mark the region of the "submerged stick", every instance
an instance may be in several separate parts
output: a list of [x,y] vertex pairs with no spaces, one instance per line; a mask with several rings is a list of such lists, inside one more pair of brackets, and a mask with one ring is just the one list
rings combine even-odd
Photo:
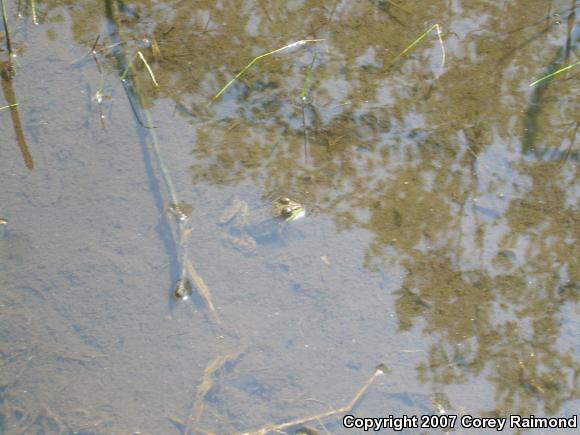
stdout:
[[412,12],[404,7],[398,4],[393,1],[389,0],[386,0],[387,3],[407,13],[411,14]]
[[214,320],[218,324],[222,324],[217,314],[217,312],[213,304],[210,290],[194,267],[189,258],[185,257],[184,260],[185,267],[191,279],[199,294],[207,305]]
[[204,399],[214,386],[215,382],[214,380],[216,372],[221,369],[224,365],[237,359],[241,354],[240,350],[223,355],[221,355],[213,359],[204,370],[202,377],[197,390],[190,414],[187,419],[184,433],[189,434],[193,428],[193,423],[199,421],[203,412],[204,404]]
[[542,82],[563,72],[568,70],[580,64],[580,61],[562,68],[547,75],[542,77],[539,79],[529,84],[529,87],[533,87]]
[[570,155],[571,151],[574,146],[576,137],[580,124],[577,120],[575,128],[570,141],[570,144],[561,158],[561,162],[560,167],[564,164],[565,161],[567,161]]
[[308,39],[304,40],[301,40],[272,51],[263,54],[256,57],[251,61],[232,79],[214,96],[208,105],[210,105],[217,99],[239,78],[255,63],[259,60],[271,55],[275,54],[288,49],[298,47],[306,44],[307,43],[324,41],[326,39]]
[[284,429],[300,425],[332,416],[348,412],[352,410],[357,403],[376,379],[379,375],[386,373],[388,370],[385,365],[381,364],[375,368],[374,372],[358,391],[348,404],[340,408],[318,414],[313,416],[301,418],[281,424],[264,426],[265,427],[249,432],[245,432],[239,435],[263,435],[272,432],[277,432],[279,433]]
[[4,31],[5,32],[7,49],[10,57],[11,58],[13,57],[13,53],[11,43],[7,18],[7,13],[5,4],[4,0],[0,0],[0,4],[2,11],[2,16]]

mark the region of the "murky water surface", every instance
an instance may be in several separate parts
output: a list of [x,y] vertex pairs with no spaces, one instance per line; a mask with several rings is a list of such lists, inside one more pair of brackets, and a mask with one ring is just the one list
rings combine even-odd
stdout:
[[[532,81],[577,61],[580,33],[574,1],[397,2],[393,1],[47,1],[32,3],[5,1],[14,60],[11,64],[4,30],[0,37],[1,85],[0,106],[19,104],[0,111],[0,433],[236,433],[268,427],[293,433],[304,426],[322,433],[348,433],[341,421],[352,405],[355,416],[443,414],[505,417],[511,414],[570,417],[580,409],[579,230],[578,69],[574,68],[530,88]],[[247,220],[262,213],[281,195],[305,205],[307,215],[260,239],[222,217],[232,202],[242,202]],[[176,302],[171,293],[180,277],[193,283],[191,299]],[[217,98],[213,97],[255,58],[301,40],[314,40],[260,58]],[[176,219],[185,205],[194,207],[182,223]],[[428,34],[401,57],[400,53],[427,30]],[[379,363],[389,370],[373,377]],[[310,419],[335,409],[336,415]]]

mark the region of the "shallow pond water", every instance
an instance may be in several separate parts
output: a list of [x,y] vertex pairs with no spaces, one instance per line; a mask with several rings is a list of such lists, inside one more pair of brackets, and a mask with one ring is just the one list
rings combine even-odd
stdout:
[[[574,417],[580,407],[579,232],[578,69],[573,68],[531,87],[531,82],[577,61],[580,30],[574,1],[449,2],[341,1],[48,1],[31,3],[6,0],[12,59],[3,26],[0,36],[1,106],[0,124],[0,433],[168,433],[242,433],[261,429],[294,433],[305,427],[320,433],[352,433],[342,423],[345,414],[366,417],[418,415]],[[234,200],[244,201],[250,210],[262,210],[282,195],[304,204],[308,214],[252,250],[234,249],[219,217]],[[192,282],[192,297],[177,302],[172,291],[180,278]],[[259,58],[218,97],[218,92],[256,57],[303,40],[309,41]],[[465,428],[456,422],[457,433],[489,433],[483,429]]]

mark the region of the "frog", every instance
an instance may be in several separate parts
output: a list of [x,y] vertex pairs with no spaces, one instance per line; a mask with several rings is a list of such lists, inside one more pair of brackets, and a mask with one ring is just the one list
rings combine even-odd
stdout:
[[224,228],[223,240],[228,245],[247,255],[254,253],[259,245],[275,239],[283,229],[286,223],[300,219],[305,216],[306,212],[304,205],[297,201],[286,196],[282,196],[272,201],[270,207],[266,206],[251,212],[248,203],[236,197],[221,215],[218,220],[218,225]]
[[182,201],[183,202],[172,203],[168,205],[167,209],[168,213],[174,217],[178,222],[184,222],[188,220],[191,215],[193,211],[193,206],[187,203]]
[[2,239],[6,232],[5,228],[6,228],[8,224],[8,220],[4,218],[0,217],[0,239]]
[[191,283],[189,279],[185,277],[183,277],[177,281],[174,288],[173,292],[174,296],[177,300],[187,300],[191,296],[193,292],[193,288]]

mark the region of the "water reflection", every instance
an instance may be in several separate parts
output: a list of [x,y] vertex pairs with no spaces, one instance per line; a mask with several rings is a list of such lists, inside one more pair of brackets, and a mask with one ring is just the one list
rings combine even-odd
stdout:
[[15,138],[20,150],[25,166],[31,171],[34,167],[34,162],[25,138],[17,106],[18,105],[15,93],[12,84],[12,80],[15,74],[15,72],[11,60],[7,62],[0,62],[0,81],[2,88],[5,101],[8,103],[7,107],[3,107],[4,110],[9,108],[10,112]]
[[[394,293],[399,333],[421,327],[424,340],[429,343],[426,357],[415,366],[417,378],[438,392],[447,385],[487,382],[493,385],[493,408],[483,410],[491,415],[542,413],[558,415],[564,402],[578,399],[578,345],[565,333],[579,298],[580,271],[577,150],[573,71],[534,89],[527,88],[532,80],[570,60],[578,47],[574,2],[553,2],[550,10],[530,11],[528,2],[482,3],[468,7],[454,1],[436,14],[415,1],[402,6],[382,1],[241,2],[225,1],[111,3],[120,17],[122,49],[128,54],[143,48],[161,86],[155,89],[140,66],[144,108],[168,99],[175,103],[175,114],[191,124],[191,182],[196,189],[208,186],[233,187],[250,182],[266,197],[280,191],[304,197],[308,209],[332,218],[339,232],[361,229],[372,235],[360,261],[370,274],[397,266],[404,271],[401,286]],[[75,39],[89,48],[99,32],[95,16],[106,17],[104,9],[62,8],[63,2],[45,2],[47,18],[53,10],[70,10]],[[210,107],[211,97],[256,56],[303,38],[324,38],[325,42],[259,61]],[[441,25],[448,58],[447,68],[440,72],[441,53],[436,38],[427,38],[407,57],[392,65],[395,56],[436,21]],[[116,68],[103,34],[101,54],[113,72]],[[563,22],[553,21],[555,10]]]

